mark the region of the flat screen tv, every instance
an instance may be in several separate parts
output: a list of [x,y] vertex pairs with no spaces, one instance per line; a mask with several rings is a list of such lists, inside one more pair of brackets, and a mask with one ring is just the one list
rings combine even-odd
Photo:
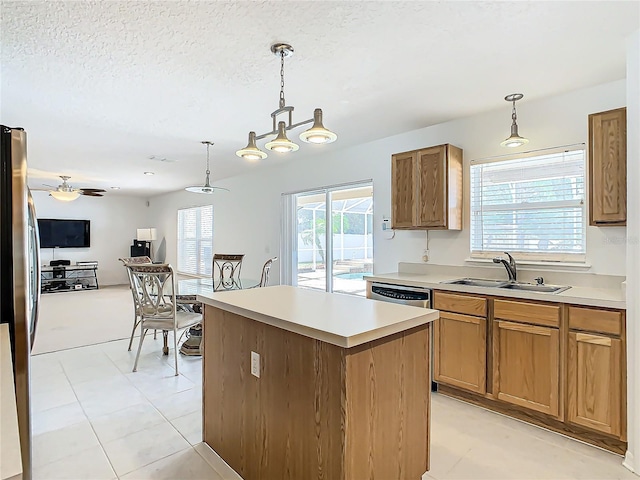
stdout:
[[48,219],[38,219],[38,223],[40,243],[40,248],[85,248],[90,247],[90,220]]

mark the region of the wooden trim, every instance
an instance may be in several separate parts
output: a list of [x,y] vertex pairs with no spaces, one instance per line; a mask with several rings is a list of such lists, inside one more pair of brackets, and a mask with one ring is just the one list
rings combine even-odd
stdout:
[[448,181],[446,182],[447,188],[447,206],[448,230],[462,230],[463,222],[462,214],[463,210],[463,150],[457,147],[449,144],[447,146],[447,163]]
[[497,299],[494,302],[494,317],[497,319],[513,321],[550,327],[559,327],[560,309],[559,305],[534,303],[519,301],[512,301]]
[[438,385],[438,393],[489,409],[507,416],[527,422],[568,436],[599,447],[620,455],[625,455],[627,448],[627,443],[617,438],[575,425],[562,422],[547,415],[514,405],[509,404],[489,398],[479,396],[476,394],[445,385]]

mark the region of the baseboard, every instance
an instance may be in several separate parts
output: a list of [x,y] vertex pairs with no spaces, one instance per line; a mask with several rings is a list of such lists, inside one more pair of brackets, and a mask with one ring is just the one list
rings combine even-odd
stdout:
[[635,467],[634,457],[632,453],[631,452],[627,450],[622,465],[626,468],[632,472],[638,474],[640,474],[640,472],[637,471]]

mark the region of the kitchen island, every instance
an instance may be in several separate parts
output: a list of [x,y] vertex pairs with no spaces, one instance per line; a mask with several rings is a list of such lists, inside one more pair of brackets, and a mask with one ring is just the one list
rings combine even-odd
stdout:
[[430,359],[430,323],[438,318],[438,311],[286,286],[275,286],[238,291],[214,293],[197,297],[204,303],[203,440],[246,480],[267,479],[305,479],[356,480],[374,478],[419,479],[429,467]]

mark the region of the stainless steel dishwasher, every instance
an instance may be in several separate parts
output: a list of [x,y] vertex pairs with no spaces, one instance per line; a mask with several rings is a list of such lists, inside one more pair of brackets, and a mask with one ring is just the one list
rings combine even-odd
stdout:
[[[420,287],[413,287],[391,284],[371,282],[371,291],[367,298],[388,302],[426,308],[431,308],[431,289]],[[434,359],[433,346],[433,335],[431,332],[430,344],[431,342],[431,354],[430,371],[431,389],[433,392],[437,391],[437,385],[433,380],[433,363]]]
[[391,284],[372,282],[371,287],[371,293],[369,298],[388,302],[427,308],[431,308],[431,290],[426,288],[418,287],[413,287]]

